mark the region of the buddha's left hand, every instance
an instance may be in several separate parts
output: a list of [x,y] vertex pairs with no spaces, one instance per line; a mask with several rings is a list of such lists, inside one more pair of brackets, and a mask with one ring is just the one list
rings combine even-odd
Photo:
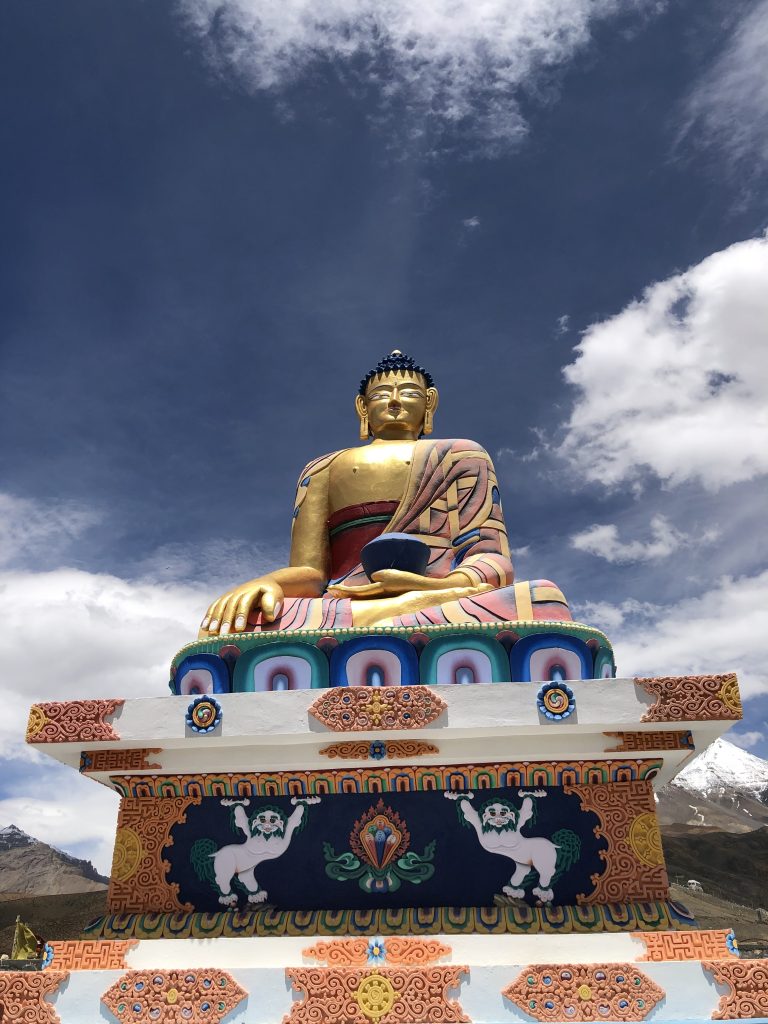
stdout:
[[413,591],[443,590],[447,588],[464,587],[472,587],[473,583],[466,574],[460,571],[454,572],[445,577],[430,577],[395,569],[385,569],[373,574],[371,583],[359,586],[331,585],[326,593],[335,598],[366,599],[394,596]]

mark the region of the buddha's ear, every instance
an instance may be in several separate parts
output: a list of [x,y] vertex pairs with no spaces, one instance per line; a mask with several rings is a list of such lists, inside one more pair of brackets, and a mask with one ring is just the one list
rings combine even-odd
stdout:
[[355,399],[355,407],[360,423],[360,433],[359,435],[361,440],[368,440],[370,436],[370,431],[365,396],[358,394]]
[[434,387],[428,387],[426,393],[426,407],[423,428],[423,434],[428,435],[432,433],[433,429],[433,417],[439,403],[439,395],[438,390]]

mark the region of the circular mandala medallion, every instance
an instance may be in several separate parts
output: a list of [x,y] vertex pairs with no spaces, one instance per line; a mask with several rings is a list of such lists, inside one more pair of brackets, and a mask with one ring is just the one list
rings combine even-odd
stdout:
[[650,812],[646,812],[635,818],[630,827],[628,839],[631,847],[639,860],[650,866],[661,866],[664,862],[661,837],[656,815]]
[[718,696],[722,702],[728,709],[735,713],[742,713],[742,706],[736,676],[731,676],[724,681],[718,693]]
[[537,705],[540,713],[551,720],[562,720],[572,714],[576,706],[573,691],[562,681],[544,683],[540,688],[537,695]]
[[391,1011],[395,1003],[396,993],[388,979],[379,974],[373,974],[361,980],[355,993],[354,997],[358,1004],[363,1015],[376,1022]]
[[205,733],[212,731],[222,722],[222,708],[218,701],[210,695],[202,695],[195,698],[187,708],[186,723],[194,732]]
[[27,731],[26,735],[28,740],[34,737],[40,733],[48,720],[46,716],[40,707],[33,705],[30,710],[29,714]]
[[127,827],[121,827],[117,831],[113,857],[112,878],[119,882],[126,881],[136,873],[143,855],[143,851],[139,837],[135,831]]

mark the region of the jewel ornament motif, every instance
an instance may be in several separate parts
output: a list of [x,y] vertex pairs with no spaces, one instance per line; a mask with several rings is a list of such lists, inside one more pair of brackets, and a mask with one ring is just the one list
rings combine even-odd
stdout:
[[545,682],[540,688],[537,695],[537,706],[540,713],[550,720],[560,721],[570,716],[576,708],[576,701],[572,690],[563,681]]
[[196,970],[148,971],[128,971],[103,994],[102,1003],[121,1022],[168,1024],[199,1024],[204,1021],[210,1024],[217,1024],[243,1001],[247,994],[228,973],[220,970]]
[[323,845],[327,876],[337,881],[357,880],[360,888],[366,893],[385,894],[398,890],[404,880],[416,885],[431,878],[435,870],[434,864],[435,840],[428,844],[421,855],[409,850],[410,834],[405,823],[395,811],[379,799],[378,803],[367,810],[355,824],[349,838],[351,850],[337,855],[333,847],[327,842]]
[[437,719],[447,707],[446,703],[426,685],[416,685],[379,687],[357,686],[341,686],[331,687],[321,694],[309,708],[309,713],[326,727],[334,731],[395,730],[422,728]]
[[503,990],[503,995],[530,1016],[539,1021],[593,1021],[603,1019],[614,1021],[640,1021],[646,1019],[665,995],[664,991],[632,964],[615,963],[611,964],[551,965],[538,965],[527,968],[512,985]]
[[193,731],[197,733],[210,733],[222,723],[223,711],[218,701],[212,695],[202,695],[195,698],[189,705],[186,712],[186,724]]

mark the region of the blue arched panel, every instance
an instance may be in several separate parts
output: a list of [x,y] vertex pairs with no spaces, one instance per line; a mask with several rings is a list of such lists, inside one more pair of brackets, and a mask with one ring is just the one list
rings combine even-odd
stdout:
[[348,641],[336,648],[331,655],[330,673],[331,685],[336,686],[359,685],[389,686],[394,685],[411,685],[419,683],[419,670],[417,654],[411,644],[398,638],[385,636],[363,636]]
[[197,654],[185,658],[179,665],[173,680],[173,692],[178,695],[190,695],[194,696],[211,693],[230,693],[230,681],[229,672],[226,664],[218,655],[208,654]]
[[522,638],[511,648],[510,661],[512,680],[522,682],[585,679],[592,679],[593,663],[592,654],[585,642],[575,637],[561,634],[551,633],[547,634],[536,634]]

